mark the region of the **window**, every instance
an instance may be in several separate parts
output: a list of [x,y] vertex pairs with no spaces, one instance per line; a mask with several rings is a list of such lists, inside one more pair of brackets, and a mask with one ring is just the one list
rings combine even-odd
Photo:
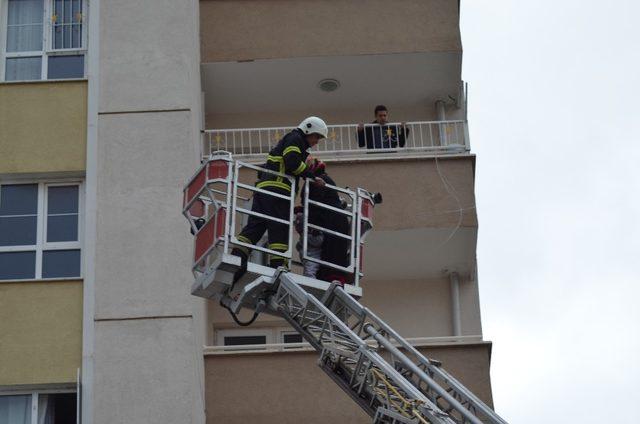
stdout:
[[266,336],[262,335],[248,335],[244,336],[224,336],[224,346],[254,345],[261,344],[266,344]]
[[304,342],[303,337],[298,333],[293,333],[285,332],[287,333],[282,333],[282,342],[286,344],[291,343],[300,343]]
[[78,183],[60,182],[54,183],[3,184],[0,187],[0,280],[74,278],[81,276],[81,205],[82,184]]
[[69,392],[65,393],[53,393],[34,392],[30,393],[6,395],[0,395],[0,423],[7,424],[76,424],[77,420],[77,398],[76,393]]
[[[272,343],[273,331],[270,329],[252,328],[254,329],[231,329],[217,330],[216,333],[217,344],[225,346],[234,346],[257,345],[268,344]],[[250,348],[253,349],[261,349],[259,348]]]
[[[305,342],[303,337],[294,330],[289,327],[275,327],[270,328],[236,329],[225,329],[216,331],[216,341],[218,345],[227,346],[262,345],[263,344],[293,344]],[[286,347],[285,345],[282,349],[302,349],[305,347],[296,346]],[[248,349],[264,349],[258,347]],[[243,350],[241,349],[232,349],[235,350]]]
[[5,28],[0,35],[3,57],[0,66],[0,77],[5,81],[83,78],[85,74],[86,32],[85,18],[86,14],[86,0],[0,0],[0,28]]

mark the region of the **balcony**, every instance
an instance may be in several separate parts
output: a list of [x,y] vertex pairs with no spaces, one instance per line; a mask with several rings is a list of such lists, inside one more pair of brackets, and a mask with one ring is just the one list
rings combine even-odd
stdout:
[[[207,423],[222,422],[231,424],[235,423],[256,422],[264,423],[303,422],[310,424],[331,422],[348,423],[364,423],[372,421],[317,365],[318,354],[305,348],[304,344],[277,344],[245,347],[245,349],[232,351],[229,346],[209,346],[204,349],[205,375],[205,396]],[[492,405],[491,387],[489,375],[491,344],[476,336],[461,338],[427,338],[410,340],[411,344],[427,357],[438,359],[446,369],[486,403]]]
[[[398,142],[385,143],[373,134],[380,133],[378,124],[365,124],[365,130],[358,135],[358,124],[329,125],[329,133],[326,141],[320,143],[309,152],[315,157],[334,160],[360,158],[398,158],[403,157],[467,154],[470,150],[467,123],[463,120],[448,120],[444,121],[416,121],[404,123],[389,123],[382,132],[394,128],[397,134],[403,133],[402,128],[406,128],[406,136]],[[223,129],[210,129],[202,132],[202,150],[203,158],[207,157],[213,152],[221,150],[232,152],[237,158],[248,161],[263,161],[266,155],[293,126],[280,127]]]

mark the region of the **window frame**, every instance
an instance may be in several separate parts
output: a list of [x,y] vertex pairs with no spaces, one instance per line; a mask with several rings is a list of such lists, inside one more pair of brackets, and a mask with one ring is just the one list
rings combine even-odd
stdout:
[[[229,328],[218,329],[214,331],[214,344],[217,346],[224,346],[225,337],[239,337],[262,336],[266,336],[266,345],[273,344],[286,344],[284,341],[284,336],[294,334],[302,337],[302,343],[306,342],[303,337],[295,330],[289,327],[264,327],[260,328],[236,329],[238,328],[228,329]],[[285,349],[304,349],[297,347],[285,347]],[[240,346],[227,346],[230,347],[234,347],[238,350],[242,350]],[[259,348],[246,349],[249,350],[255,350]]]
[[[35,251],[35,273],[33,278],[15,279],[0,279],[0,282],[15,281],[48,281],[71,280],[83,279],[84,273],[84,181],[76,179],[69,180],[62,179],[58,180],[29,180],[11,181],[9,180],[0,182],[0,188],[5,185],[27,185],[38,184],[37,199],[36,244],[32,245],[0,246],[0,253],[11,252],[28,252]],[[46,242],[47,228],[48,187],[78,186],[78,241],[54,242]],[[80,271],[78,276],[70,277],[56,277],[42,278],[43,251],[68,250],[76,250],[80,249]]]
[[[235,346],[229,345],[225,345],[225,337],[250,337],[255,336],[260,337],[265,336],[265,346],[273,343],[273,330],[270,328],[254,328],[252,329],[224,329],[216,330],[216,344],[222,346],[233,348],[241,349],[242,345]],[[254,348],[250,350],[260,349],[262,348]]]
[[[8,14],[8,4],[9,0],[0,0],[0,83],[15,82],[71,80],[79,78],[48,79],[48,65],[49,57],[56,56],[79,55],[84,56],[84,63],[83,76],[79,79],[86,79],[87,75],[87,54],[88,32],[86,26],[88,22],[88,0],[82,0],[82,19],[81,48],[53,49],[51,32],[53,28],[52,18],[53,4],[54,0],[43,0],[43,33],[42,35],[43,47],[41,51],[18,52],[7,52]],[[6,81],[6,60],[10,58],[18,58],[21,57],[41,57],[41,69],[40,78],[36,80],[24,80]]]
[[[0,391],[0,397],[7,396],[18,396],[31,395],[31,423],[38,423],[39,403],[39,395],[60,394],[67,394],[71,393],[76,395],[76,404],[78,404],[78,389],[66,388],[59,388],[61,389],[51,388],[53,389],[31,390],[22,390]],[[76,406],[76,415],[80,409]],[[75,422],[79,422],[78,416]]]

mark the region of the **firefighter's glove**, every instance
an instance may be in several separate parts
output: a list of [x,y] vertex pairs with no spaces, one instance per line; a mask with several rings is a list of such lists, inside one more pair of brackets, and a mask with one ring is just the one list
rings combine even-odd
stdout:
[[316,177],[315,177],[314,181],[314,185],[318,186],[319,187],[325,187],[325,182],[322,178]]

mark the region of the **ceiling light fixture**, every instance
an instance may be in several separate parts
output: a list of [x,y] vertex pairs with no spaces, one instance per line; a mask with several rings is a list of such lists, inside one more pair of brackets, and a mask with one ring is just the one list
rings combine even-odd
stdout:
[[337,90],[340,86],[340,82],[336,79],[330,78],[329,78],[321,80],[318,84],[318,87],[323,91],[327,92],[331,92]]

